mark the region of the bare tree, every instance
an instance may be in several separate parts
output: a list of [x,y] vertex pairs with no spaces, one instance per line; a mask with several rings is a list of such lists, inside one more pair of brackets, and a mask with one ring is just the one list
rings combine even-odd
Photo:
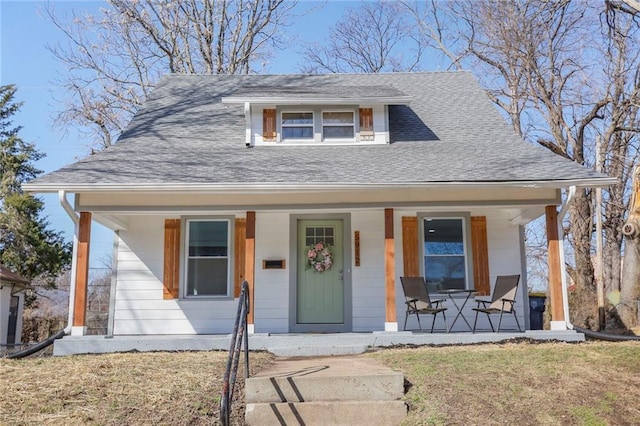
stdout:
[[364,2],[359,7],[348,9],[343,17],[331,30],[328,40],[308,46],[304,51],[305,63],[302,67],[302,72],[315,73],[341,73],[345,72],[366,73],[376,73],[386,71],[413,71],[419,67],[425,45],[413,31],[407,19],[407,11],[400,3],[379,0],[374,2]]
[[102,149],[111,145],[161,76],[167,73],[204,73],[231,74],[257,72],[280,40],[281,31],[296,4],[296,0],[186,0],[178,2],[163,0],[106,0],[108,7],[101,9],[98,15],[81,15],[61,16],[50,5],[48,13],[52,20],[68,37],[68,45],[50,46],[51,52],[67,66],[69,73],[59,82],[69,93],[57,121],[64,125],[74,125],[86,131],[95,141],[93,148]]
[[[632,163],[635,159],[638,142],[638,73],[640,48],[634,42],[639,36],[633,13],[619,14],[614,26],[602,16],[601,5],[591,5],[586,2],[523,0],[497,3],[490,1],[407,4],[423,31],[451,62],[453,67],[469,66],[476,72],[491,98],[507,115],[515,131],[525,138],[582,165],[593,166],[595,161],[595,139],[601,136],[604,155],[603,171],[620,181],[605,192],[604,202],[605,258],[605,277],[609,289],[620,287],[620,259],[622,247],[622,224],[628,201],[628,180]],[[579,291],[595,291],[592,257],[593,223],[592,193],[589,189],[580,189],[571,208],[567,233],[572,246],[574,263],[568,269]]]
[[640,1],[636,0],[605,0],[605,4],[608,12],[613,12],[617,11],[628,14],[637,16],[640,15]]

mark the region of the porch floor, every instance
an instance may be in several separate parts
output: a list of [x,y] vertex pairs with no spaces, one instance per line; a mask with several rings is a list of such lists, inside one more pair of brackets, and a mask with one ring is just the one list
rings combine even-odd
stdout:
[[[420,333],[408,331],[398,332],[347,333],[325,334],[277,334],[257,333],[249,335],[249,348],[253,351],[267,351],[277,356],[314,356],[359,354],[371,349],[407,345],[455,345],[500,342],[518,339],[529,339],[539,341],[585,342],[585,335],[572,330],[555,331],[541,330],[528,330],[524,332],[476,333]],[[178,351],[229,350],[231,335],[165,335],[143,336],[67,336],[54,342],[54,356],[60,356],[78,354],[89,354],[138,351]]]

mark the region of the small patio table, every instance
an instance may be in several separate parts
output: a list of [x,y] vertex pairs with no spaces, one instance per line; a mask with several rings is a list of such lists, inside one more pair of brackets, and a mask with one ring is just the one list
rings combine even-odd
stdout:
[[463,313],[464,308],[470,298],[472,294],[476,293],[476,290],[456,289],[449,289],[447,290],[440,290],[436,293],[445,294],[451,296],[458,294],[466,294],[464,300],[460,306],[454,297],[448,297],[452,302],[458,311],[448,331],[450,333],[459,317],[461,317],[467,325],[472,332],[473,328],[467,320]]

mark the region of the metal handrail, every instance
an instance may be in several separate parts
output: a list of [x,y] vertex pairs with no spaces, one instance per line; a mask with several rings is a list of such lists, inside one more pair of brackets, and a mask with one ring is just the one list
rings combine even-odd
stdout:
[[223,426],[228,426],[230,421],[230,415],[234,389],[239,361],[239,357],[242,346],[244,342],[245,364],[245,378],[249,378],[249,360],[248,345],[247,318],[249,311],[249,290],[247,281],[244,281],[239,299],[237,313],[234,326],[223,384],[223,390],[220,405],[220,413],[221,421]]

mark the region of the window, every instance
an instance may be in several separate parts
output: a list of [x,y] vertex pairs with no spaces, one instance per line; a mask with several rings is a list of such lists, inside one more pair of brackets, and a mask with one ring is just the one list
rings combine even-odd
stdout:
[[424,218],[424,266],[425,276],[429,290],[434,292],[439,290],[452,289],[466,289],[466,257],[465,222],[463,218]]
[[355,134],[354,119],[354,112],[350,111],[343,112],[323,112],[322,117],[322,130],[324,139],[353,139]]
[[314,139],[313,113],[311,112],[282,112],[282,139]]
[[324,227],[326,226],[312,227],[311,226],[306,228],[305,235],[305,244],[308,246],[319,243],[323,243],[331,246],[335,245],[334,227]]
[[227,296],[229,287],[229,262],[229,220],[187,220],[186,279],[186,296]]

